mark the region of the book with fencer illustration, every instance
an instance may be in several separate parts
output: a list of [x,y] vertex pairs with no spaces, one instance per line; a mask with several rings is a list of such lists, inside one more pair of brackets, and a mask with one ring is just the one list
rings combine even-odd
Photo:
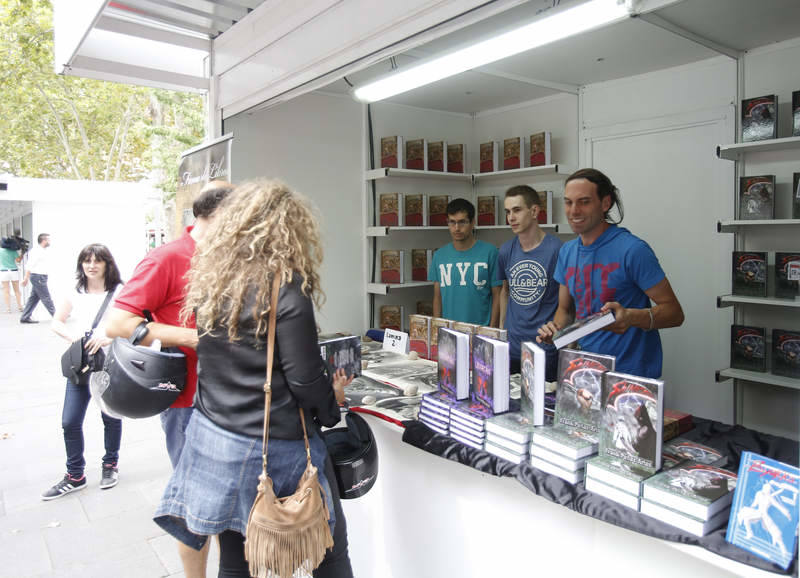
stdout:
[[577,341],[581,338],[602,328],[614,323],[614,312],[610,310],[606,312],[600,311],[578,320],[566,327],[557,331],[553,338],[553,343],[556,348],[560,349],[569,345]]
[[574,428],[594,435],[598,433],[602,419],[601,391],[603,373],[614,370],[616,357],[569,349],[564,349],[559,352],[559,362],[557,392],[554,423],[558,427]]
[[381,137],[381,167],[396,168],[403,168],[404,164],[404,150],[403,137],[399,136]]
[[469,369],[469,335],[444,327],[438,327],[438,381],[439,389],[449,395],[452,399],[463,400],[469,397],[470,382]]
[[319,334],[318,339],[321,356],[336,370],[342,368],[347,376],[352,375],[357,376],[361,374],[361,342],[360,337],[356,335],[338,334]]
[[759,252],[733,251],[732,256],[732,294],[737,295],[767,297],[767,252]]
[[427,210],[428,208],[426,195],[422,194],[405,194],[403,197],[403,214],[404,220],[403,224],[406,226],[425,226],[427,223]]
[[777,138],[778,100],[776,94],[741,100],[741,114],[742,142],[750,142]]
[[740,325],[731,325],[731,343],[730,366],[735,369],[740,369],[751,371],[765,372],[767,367],[766,362],[766,328]]
[[800,517],[800,469],[770,458],[747,451],[742,453],[726,536],[726,541],[778,565],[785,570],[796,556],[798,528]]
[[444,141],[433,141],[428,143],[427,150],[427,170],[439,172],[447,172],[447,143]]
[[760,175],[756,176],[746,176],[740,177],[739,196],[739,220],[769,220],[774,219],[775,209],[775,175]]

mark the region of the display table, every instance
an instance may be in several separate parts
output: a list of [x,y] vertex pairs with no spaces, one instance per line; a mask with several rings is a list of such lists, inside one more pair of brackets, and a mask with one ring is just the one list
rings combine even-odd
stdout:
[[[348,521],[351,559],[357,576],[389,578],[526,576],[548,570],[560,576],[587,575],[640,576],[645,575],[722,576],[772,576],[781,569],[726,543],[721,529],[701,539],[618,505],[527,465],[518,466],[434,433],[417,421],[406,422],[406,429],[366,415],[378,442],[380,462],[378,482],[364,498],[343,502]],[[751,450],[796,464],[798,445],[793,441],[697,419],[697,427],[685,436],[725,450],[736,464],[742,450]],[[789,572],[797,575],[797,560],[793,562]]]

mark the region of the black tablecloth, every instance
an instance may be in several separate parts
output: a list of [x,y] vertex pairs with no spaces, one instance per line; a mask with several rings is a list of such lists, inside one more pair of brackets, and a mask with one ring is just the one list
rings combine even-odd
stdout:
[[[482,450],[476,450],[435,432],[420,422],[411,420],[404,423],[403,441],[428,452],[461,463],[488,474],[515,478],[532,492],[577,512],[618,526],[661,539],[700,546],[719,555],[763,570],[796,576],[798,572],[797,554],[787,571],[725,541],[726,527],[721,528],[702,537],[686,533],[672,526],[630,509],[584,489],[583,483],[572,484],[536,469],[528,463],[514,464]],[[695,428],[680,436],[702,443],[725,453],[730,457],[726,469],[737,472],[742,451],[751,451],[797,467],[799,446],[796,441],[757,432],[741,426],[733,426],[694,417]]]

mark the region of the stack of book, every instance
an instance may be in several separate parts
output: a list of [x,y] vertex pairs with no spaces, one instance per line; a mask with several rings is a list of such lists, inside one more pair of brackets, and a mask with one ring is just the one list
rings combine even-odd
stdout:
[[664,444],[662,454],[662,458],[667,456],[676,461],[689,460],[705,465],[717,467],[722,467],[726,465],[728,461],[728,456],[720,451],[710,447],[681,437],[677,437]]
[[663,381],[614,372],[608,372],[603,375],[602,386],[603,419],[599,434],[599,455],[586,463],[585,489],[639,511],[642,483],[661,469],[663,430],[663,407],[664,385]]
[[481,403],[470,400],[463,400],[452,406],[450,410],[449,432],[450,437],[470,447],[483,450],[485,438],[485,421],[492,416],[492,411]]
[[516,400],[512,400],[511,411],[487,419],[485,423],[485,450],[492,454],[517,464],[527,460],[534,426],[526,415],[517,410],[519,406]]
[[445,435],[449,435],[450,409],[456,403],[447,394],[441,391],[434,392],[423,394],[419,412],[418,419],[430,428],[438,433]]
[[698,536],[703,536],[727,523],[737,477],[735,473],[722,469],[693,461],[684,461],[678,465],[653,476],[643,482],[640,511],[645,514]]
[[583,479],[586,461],[598,451],[598,433],[602,417],[600,398],[603,373],[615,369],[615,357],[567,349],[563,349],[559,354],[559,366],[554,425],[538,427],[533,432],[530,452],[532,465],[538,469],[559,477],[571,483],[577,483]]

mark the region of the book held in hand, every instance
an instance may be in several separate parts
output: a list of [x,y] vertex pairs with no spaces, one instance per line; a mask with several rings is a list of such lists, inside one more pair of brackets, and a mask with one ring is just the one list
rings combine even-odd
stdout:
[[733,251],[732,256],[732,293],[735,295],[766,297],[767,293],[767,256],[766,252],[753,252]]
[[446,171],[452,173],[465,173],[465,157],[466,159],[465,145],[461,144],[447,144],[447,164]]
[[769,220],[774,219],[775,199],[775,175],[760,175],[740,177],[739,196],[739,220]]
[[434,141],[428,143],[427,150],[427,170],[439,172],[447,172],[447,143],[443,141]]
[[400,284],[405,282],[405,277],[404,273],[405,267],[405,250],[381,250],[381,282],[389,284]]
[[401,210],[403,202],[403,197],[402,193],[384,193],[379,195],[379,226],[403,226],[403,214]]
[[798,523],[800,516],[800,469],[767,457],[746,451],[742,452],[726,536],[726,541],[786,569],[795,557],[797,542]]
[[476,334],[472,338],[472,382],[471,395],[473,402],[482,404],[493,412],[498,414],[508,411],[510,398],[509,387],[509,343]]
[[800,379],[800,331],[794,331],[779,329],[773,329],[772,334],[772,374],[799,379]]
[[412,271],[412,281],[428,281],[428,271],[431,261],[432,263],[433,249],[411,249]]
[[480,162],[479,167],[479,172],[482,173],[499,171],[499,142],[495,141],[489,141],[491,142],[481,143],[479,147]]
[[404,150],[403,137],[399,136],[381,137],[381,168],[403,168],[404,164]]
[[731,347],[730,362],[731,368],[762,372],[766,372],[766,344],[764,328],[740,325],[731,325]]
[[344,369],[346,375],[350,375],[357,376],[361,375],[361,341],[359,336],[343,334],[320,334],[318,337],[318,344],[320,347],[320,354],[334,370],[340,369]]
[[556,348],[560,349],[569,345],[577,341],[581,338],[608,325],[613,324],[615,319],[612,310],[605,312],[599,311],[576,321],[570,325],[558,331],[553,337],[553,343]]
[[777,118],[778,108],[777,95],[768,95],[749,99],[742,100],[741,109],[742,142],[750,142],[777,138]]
[[413,139],[406,141],[405,146],[406,164],[405,169],[421,170],[427,170],[427,141],[424,139]]
[[469,369],[469,335],[443,327],[438,328],[438,384],[440,390],[447,393],[452,399],[463,400],[469,397],[470,382]]
[[529,140],[529,166],[534,167],[548,165],[552,164],[551,155],[551,132],[541,132],[530,135]]
[[786,298],[793,299],[800,296],[800,252],[787,253],[785,252],[775,252],[775,296],[779,298]]
[[536,426],[544,425],[544,407],[546,354],[544,349],[532,340],[521,343],[521,371],[522,383],[520,399],[521,413]]
[[503,140],[503,170],[519,169],[523,167],[524,149],[524,141],[522,137],[514,137]]

